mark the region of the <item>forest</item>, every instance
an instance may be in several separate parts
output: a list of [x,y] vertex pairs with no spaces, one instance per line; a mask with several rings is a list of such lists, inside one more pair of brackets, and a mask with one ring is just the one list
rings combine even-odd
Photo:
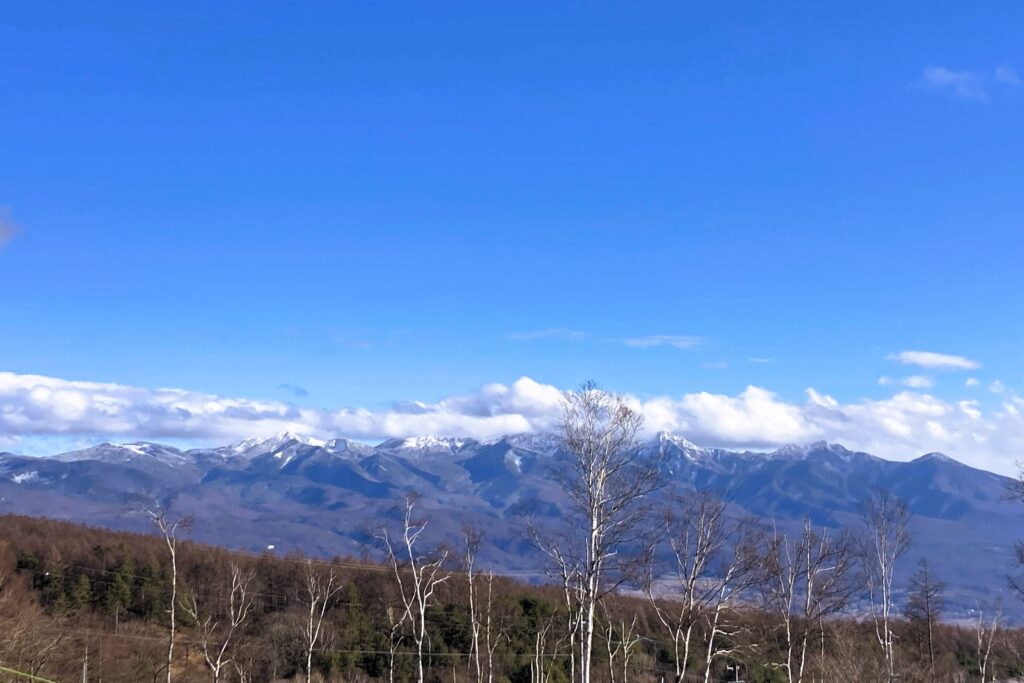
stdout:
[[[176,547],[179,599],[171,677],[175,681],[404,681],[417,680],[418,651],[411,623],[397,623],[404,604],[392,567],[352,558],[316,561],[297,556],[249,555],[182,541]],[[0,666],[51,681],[166,681],[171,572],[167,546],[161,537],[116,532],[39,518],[0,516]],[[434,576],[434,591],[425,602],[424,677],[428,681],[555,682],[571,680],[567,612],[561,590],[483,573],[471,577],[464,559]],[[722,614],[709,681],[786,681],[787,640],[808,631],[812,639],[802,677],[808,681],[886,681],[886,666],[872,620],[834,616],[814,625],[798,617],[787,623],[761,603]],[[993,615],[977,624],[957,626],[941,623],[941,599],[932,588],[930,615],[920,604],[894,618],[896,656],[905,681],[977,681],[987,658],[987,681],[1019,675],[1024,669],[1024,634],[1012,628],[992,633]],[[674,630],[664,624],[658,612],[685,606],[668,598],[654,602],[642,595],[615,595],[602,604],[597,628],[592,677],[600,681],[704,680],[710,630],[707,618],[692,618],[692,656],[687,674],[678,677]],[[33,680],[5,670],[0,680]],[[929,630],[934,661],[929,661]]]

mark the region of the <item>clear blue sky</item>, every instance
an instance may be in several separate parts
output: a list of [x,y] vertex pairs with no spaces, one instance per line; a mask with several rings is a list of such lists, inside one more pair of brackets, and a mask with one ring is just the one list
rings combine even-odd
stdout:
[[[1017,2],[967,3],[287,3],[50,3],[0,2],[0,200],[18,229],[0,251],[0,371],[294,401],[307,406],[375,406],[395,399],[432,399],[524,375],[562,387],[588,378],[642,396],[704,391],[736,394],[752,383],[797,401],[809,385],[847,402],[894,393],[878,377],[909,374],[886,357],[908,348],[962,355],[980,362],[979,381],[1013,384],[1021,375],[1024,145],[1024,6]],[[700,337],[694,349],[622,342],[652,335]],[[964,376],[935,373],[935,393],[953,401],[962,393]],[[303,387],[309,396],[295,396],[281,384]]]

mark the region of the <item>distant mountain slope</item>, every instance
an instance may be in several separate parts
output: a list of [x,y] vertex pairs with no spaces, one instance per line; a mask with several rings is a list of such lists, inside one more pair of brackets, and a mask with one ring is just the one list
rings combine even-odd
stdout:
[[[558,438],[550,435],[516,435],[489,442],[429,437],[389,440],[375,447],[343,439],[320,441],[286,433],[270,439],[251,439],[223,447],[183,451],[153,443],[109,444],[40,459],[0,453],[0,511],[48,516],[124,529],[147,529],[140,507],[156,500],[196,519],[195,539],[254,551],[273,544],[279,551],[297,549],[323,555],[361,552],[407,490],[419,492],[434,540],[457,540],[463,523],[475,524],[488,534],[482,560],[498,569],[537,568],[541,561],[523,539],[518,511],[527,506],[555,521],[566,499],[550,471],[562,455]],[[1007,478],[966,466],[942,454],[930,453],[910,462],[893,462],[824,442],[782,448],[767,454],[703,448],[673,434],[660,434],[640,447],[661,457],[666,474],[677,488],[711,490],[728,499],[734,510],[794,527],[805,514],[820,526],[857,526],[859,505],[869,494],[885,488],[906,500],[913,514],[914,547],[901,566],[909,575],[918,557],[927,557],[949,588],[949,606],[961,613],[1003,591],[1015,540],[1024,536],[1024,506],[1005,500]],[[1024,611],[1013,597],[1006,598],[1007,611],[1024,618]]]

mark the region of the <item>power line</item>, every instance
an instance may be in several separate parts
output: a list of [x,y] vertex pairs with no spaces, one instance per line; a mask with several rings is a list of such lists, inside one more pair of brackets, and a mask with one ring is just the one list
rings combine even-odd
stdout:
[[22,678],[39,683],[57,683],[54,681],[23,672],[3,666],[0,666],[0,672],[10,673]]

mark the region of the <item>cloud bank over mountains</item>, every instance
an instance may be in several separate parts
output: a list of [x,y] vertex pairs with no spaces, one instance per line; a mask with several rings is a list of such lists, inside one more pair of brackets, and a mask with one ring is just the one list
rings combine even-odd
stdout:
[[[558,427],[561,389],[523,377],[510,384],[490,383],[470,393],[451,396],[432,403],[405,402],[374,410],[363,408],[317,409],[277,401],[227,397],[181,389],[142,387],[0,372],[0,437],[10,449],[21,436],[51,436],[128,437],[138,439],[184,439],[217,442],[290,431],[317,436],[339,436],[368,440],[415,435],[467,436],[488,440],[506,434],[550,431]],[[998,396],[999,407],[985,411],[976,399],[948,401],[924,392],[904,389],[887,398],[844,403],[808,387],[804,401],[787,401],[765,388],[750,386],[736,395],[705,392],[650,398],[626,397],[644,415],[646,432],[672,431],[702,445],[755,449],[820,440],[834,441],[893,459],[908,459],[930,451],[943,451],[973,466],[1010,474],[1024,449],[1024,400],[1011,392]]]

